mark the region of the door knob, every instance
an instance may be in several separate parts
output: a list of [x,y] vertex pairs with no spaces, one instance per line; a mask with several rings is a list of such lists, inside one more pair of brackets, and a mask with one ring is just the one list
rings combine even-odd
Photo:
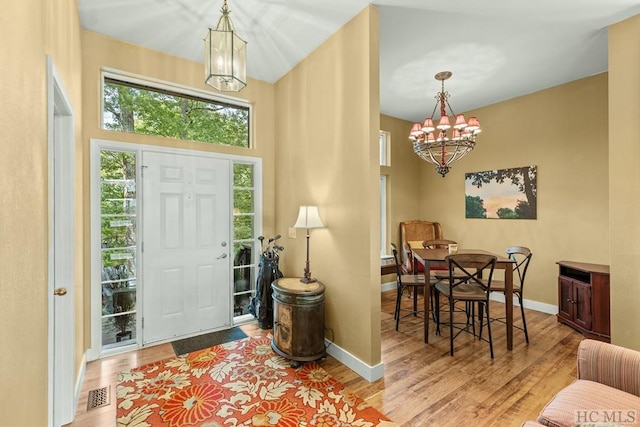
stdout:
[[67,289],[63,287],[64,288],[56,288],[54,291],[54,295],[59,296],[63,296],[67,294]]
[[227,257],[227,253],[223,253],[222,255],[217,258],[218,259],[223,259]]

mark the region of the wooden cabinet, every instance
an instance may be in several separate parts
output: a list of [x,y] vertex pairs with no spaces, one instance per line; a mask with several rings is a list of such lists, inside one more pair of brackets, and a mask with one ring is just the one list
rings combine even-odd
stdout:
[[584,263],[569,261],[559,261],[558,294],[558,321],[574,328],[587,337],[603,341],[610,342],[610,289],[609,266],[605,265]]

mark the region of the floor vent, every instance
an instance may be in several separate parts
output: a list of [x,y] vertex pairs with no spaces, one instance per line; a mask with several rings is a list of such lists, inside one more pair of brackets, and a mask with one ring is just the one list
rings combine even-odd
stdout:
[[89,410],[109,405],[110,401],[110,386],[106,386],[101,388],[89,391],[88,398],[87,410]]

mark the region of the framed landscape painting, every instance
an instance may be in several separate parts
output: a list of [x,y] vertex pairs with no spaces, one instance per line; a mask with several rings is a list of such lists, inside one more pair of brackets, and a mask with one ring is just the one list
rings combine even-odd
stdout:
[[537,219],[537,166],[526,166],[515,168],[469,173],[465,173],[466,218],[520,219]]

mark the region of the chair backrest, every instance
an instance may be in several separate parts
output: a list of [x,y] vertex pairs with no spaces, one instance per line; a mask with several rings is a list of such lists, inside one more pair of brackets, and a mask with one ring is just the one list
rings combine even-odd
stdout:
[[421,248],[424,240],[443,239],[442,226],[437,222],[421,220],[413,220],[400,223],[400,233],[403,269],[408,273],[413,273],[411,251],[412,248]]
[[422,244],[423,248],[428,249],[440,249],[447,248],[449,244],[457,244],[457,242],[453,240],[445,239],[432,239],[430,240],[426,240],[422,242]]
[[522,290],[524,283],[526,274],[530,261],[532,257],[532,253],[529,248],[520,246],[511,246],[506,249],[507,256],[515,261],[514,269],[517,273],[520,284],[520,289]]
[[448,255],[444,258],[449,268],[449,284],[451,291],[458,286],[465,284],[478,285],[489,294],[495,266],[497,260],[496,256],[485,254],[472,254],[460,254]]
[[391,243],[392,251],[396,267],[397,283],[399,289],[402,285],[402,281],[401,277],[402,275],[401,266],[399,262],[398,252],[397,248],[395,244]]

